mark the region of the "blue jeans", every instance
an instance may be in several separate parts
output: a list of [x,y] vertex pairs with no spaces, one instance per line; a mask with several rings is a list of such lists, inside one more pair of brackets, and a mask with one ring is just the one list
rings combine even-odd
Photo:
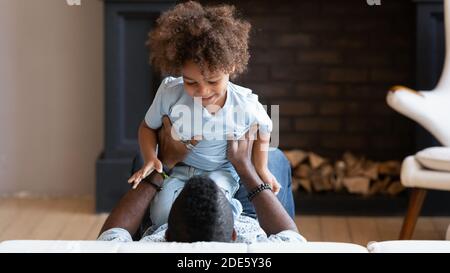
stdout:
[[[292,219],[294,219],[295,213],[295,209],[291,185],[292,182],[291,169],[289,162],[281,150],[277,149],[269,151],[268,158],[268,167],[271,172],[276,178],[282,187],[279,192],[277,196],[278,199],[288,213]],[[247,198],[248,191],[246,189],[244,185],[240,181],[240,187],[234,197],[235,198],[240,201],[243,207],[243,215],[249,216],[255,218],[256,218],[256,213],[255,209],[253,205]]]

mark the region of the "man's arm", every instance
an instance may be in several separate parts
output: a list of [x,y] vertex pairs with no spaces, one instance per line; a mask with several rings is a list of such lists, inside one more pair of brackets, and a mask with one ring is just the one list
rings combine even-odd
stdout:
[[[252,199],[261,228],[269,235],[276,234],[285,230],[292,230],[298,232],[298,230],[294,222],[290,217],[272,191],[268,190],[263,190]],[[251,161],[251,158],[253,142],[247,133],[243,139],[237,140],[230,140],[228,143],[228,158],[235,168],[248,192],[252,191],[264,182],[259,177]],[[251,133],[256,133],[251,128]]]
[[[256,195],[252,200],[260,225],[268,235],[275,234],[285,230],[289,230],[298,231],[295,223],[290,217],[273,192],[269,190],[264,190]],[[263,183],[254,169],[252,165],[249,170],[237,171],[242,181],[248,192],[249,192],[256,188]]]
[[[112,211],[106,220],[100,232],[100,234],[109,229],[114,228],[122,228],[128,231],[133,236],[138,229],[145,215],[148,211],[147,210],[149,203],[153,198],[156,193],[155,187],[145,182],[139,185],[136,189],[129,190],[121,199],[114,209]],[[162,185],[163,182],[160,173],[153,172],[143,181],[149,180],[158,185]]]
[[[100,234],[109,229],[117,227],[125,229],[133,236],[138,229],[147,211],[150,202],[156,193],[156,189],[151,185],[147,183],[142,183],[135,189],[130,189],[122,198],[107,218],[100,232]],[[168,117],[164,115],[163,120],[163,127],[158,131],[159,151],[159,155],[163,163],[167,165],[171,168],[177,163],[183,160],[187,154],[188,151],[185,145],[179,141],[177,141],[171,137],[171,130],[172,126]],[[147,179],[159,185],[163,183],[161,175],[156,172],[152,172]],[[191,144],[195,146],[196,142]]]

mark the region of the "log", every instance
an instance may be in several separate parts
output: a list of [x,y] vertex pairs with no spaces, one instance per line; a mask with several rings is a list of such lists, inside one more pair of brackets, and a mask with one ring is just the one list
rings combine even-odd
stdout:
[[347,167],[351,167],[355,165],[358,161],[357,157],[351,153],[349,152],[345,152],[343,155],[343,160],[345,163]]
[[372,195],[385,192],[390,181],[390,177],[385,177],[384,180],[378,180],[372,183],[368,194],[371,195]]
[[298,178],[292,177],[292,183],[291,187],[293,192],[297,191],[299,189],[300,185],[300,180]]
[[312,152],[311,151],[308,155],[310,164],[313,169],[316,169],[322,165],[322,164],[326,162],[326,160],[322,157]]
[[404,190],[405,188],[401,183],[400,181],[394,181],[396,182],[392,182],[387,189],[386,193],[387,192],[390,195],[394,196],[398,194]]
[[401,162],[395,160],[391,160],[389,161],[381,162],[379,165],[378,170],[379,174],[386,175],[396,176],[400,175],[401,163]]
[[365,163],[365,159],[362,157],[358,157],[352,154],[353,153],[346,152],[343,156],[343,161],[345,162],[346,166],[346,176],[352,177],[355,176],[360,176],[363,172],[363,166]]
[[369,160],[365,162],[362,172],[362,175],[371,179],[372,180],[377,180],[378,178],[378,170],[379,168],[378,163],[377,163]]
[[332,164],[325,163],[327,164],[322,165],[319,170],[320,170],[320,174],[322,178],[323,182],[322,182],[328,190],[333,190],[335,187],[335,180],[334,182],[335,173],[334,168],[330,165]]
[[333,175],[334,175],[334,171],[333,167],[329,164],[326,164],[320,167],[320,169],[321,175],[325,177],[329,177]]
[[344,185],[350,193],[358,193],[366,195],[369,193],[370,178],[360,176],[358,177],[347,177],[343,179],[343,183]]
[[333,186],[336,192],[342,190],[343,186],[343,180],[345,176],[346,170],[346,165],[344,161],[340,160],[341,161],[336,161],[334,165],[335,173],[335,177],[333,182]]
[[358,176],[362,176],[364,172],[363,167],[362,168],[363,163],[361,162],[357,162],[350,166],[347,167],[346,176],[351,177]]
[[328,191],[333,189],[333,187],[329,178],[330,177],[324,177],[322,174],[321,170],[320,169],[318,170],[312,170],[310,177],[313,189],[318,192],[323,191]]
[[346,163],[344,161],[340,160],[338,161],[336,161],[334,166],[336,174],[336,176],[344,177],[345,176],[346,168]]
[[382,194],[386,193],[386,191],[388,187],[391,182],[391,177],[387,176],[383,179],[385,180],[382,180],[382,185],[384,186],[381,191],[381,193],[384,193]]
[[292,168],[296,168],[297,166],[307,158],[308,154],[305,152],[301,150],[292,150],[290,151],[285,151],[284,153],[290,163]]
[[303,189],[309,193],[313,192],[312,191],[312,187],[311,182],[309,179],[299,179],[297,178],[295,179],[299,181],[299,183]]
[[300,185],[309,193],[313,192],[312,191],[311,181],[307,179],[300,179]]
[[338,160],[333,163],[313,152],[306,152],[298,149],[284,152],[290,163],[293,169],[292,188],[294,191],[302,188],[309,193],[315,191],[340,191],[345,188],[348,192],[367,195],[382,194],[396,195],[405,189],[398,180],[400,174],[401,162],[394,160],[379,162],[369,160],[362,156],[358,156],[349,152],[343,153],[342,160]]
[[294,170],[294,176],[298,178],[309,178],[311,171],[311,167],[307,164],[301,164],[295,169]]
[[343,180],[344,179],[343,177],[341,178],[334,176],[332,176],[330,180],[330,181],[335,192],[342,191],[344,189]]

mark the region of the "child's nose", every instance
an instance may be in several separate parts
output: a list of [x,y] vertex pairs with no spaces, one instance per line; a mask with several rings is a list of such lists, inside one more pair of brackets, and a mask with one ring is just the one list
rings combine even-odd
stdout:
[[210,93],[208,88],[204,86],[202,86],[204,87],[200,86],[196,93],[196,96],[204,96],[209,94]]

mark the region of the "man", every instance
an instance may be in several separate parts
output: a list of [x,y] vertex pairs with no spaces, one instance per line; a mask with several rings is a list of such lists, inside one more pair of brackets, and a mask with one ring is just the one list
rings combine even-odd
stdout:
[[[229,141],[227,154],[228,158],[240,176],[243,187],[250,193],[248,199],[255,210],[258,220],[254,219],[251,215],[238,212],[233,214],[230,202],[216,184],[204,177],[192,177],[175,200],[170,212],[168,223],[155,230],[150,228],[143,235],[141,241],[155,242],[160,241],[192,242],[199,241],[216,241],[249,243],[274,241],[305,242],[304,238],[300,235],[294,222],[273,193],[263,183],[257,174],[251,160],[251,151],[254,137],[249,136],[257,131],[252,129],[243,139]],[[105,222],[98,240],[112,240],[125,242],[132,241],[132,236],[136,234],[141,223],[146,214],[150,202],[163,182],[160,174],[153,172],[137,189],[131,190],[123,197]],[[160,132],[160,143],[161,159],[169,168],[182,161],[187,152],[185,144],[174,140],[170,137],[171,124],[167,117],[163,119],[164,125]]]

